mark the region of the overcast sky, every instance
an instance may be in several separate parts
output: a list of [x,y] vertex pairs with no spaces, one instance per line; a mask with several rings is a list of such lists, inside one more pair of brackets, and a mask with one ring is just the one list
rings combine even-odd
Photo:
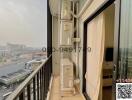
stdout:
[[9,42],[9,43],[22,44],[26,44],[27,46],[38,47],[42,47],[46,46],[47,32],[47,0],[0,0],[0,45],[4,45]]

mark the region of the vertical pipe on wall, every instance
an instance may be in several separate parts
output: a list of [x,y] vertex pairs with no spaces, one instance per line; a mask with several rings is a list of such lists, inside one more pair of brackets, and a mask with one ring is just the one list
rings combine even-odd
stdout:
[[[79,78],[79,43],[77,43],[77,48],[76,46],[77,50],[77,76],[75,77]],[[77,23],[76,28],[77,26],[76,30],[77,28],[77,38],[79,38],[79,19],[77,17]],[[78,7],[79,9],[78,5],[78,1],[76,5],[77,9],[76,7],[77,11],[77,15],[79,11]]]

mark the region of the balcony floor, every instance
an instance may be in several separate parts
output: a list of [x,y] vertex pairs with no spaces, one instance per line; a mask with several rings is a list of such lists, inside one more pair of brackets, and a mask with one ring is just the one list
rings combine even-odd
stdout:
[[60,83],[59,85],[60,81],[60,78],[59,77],[55,77],[54,76],[52,85],[51,90],[51,95],[49,100],[84,100],[86,99],[82,96],[84,95],[82,95],[78,92],[77,94],[76,92],[76,95],[68,97],[61,97],[60,92]]

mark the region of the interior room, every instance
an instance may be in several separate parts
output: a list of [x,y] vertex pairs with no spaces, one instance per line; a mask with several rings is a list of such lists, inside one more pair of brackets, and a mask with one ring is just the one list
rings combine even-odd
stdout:
[[86,44],[89,49],[90,46],[91,50],[89,53],[87,50],[86,57],[87,61],[86,62],[86,72],[85,76],[86,80],[86,93],[88,94],[89,98],[94,98],[94,100],[97,100],[98,98],[101,100],[112,100],[112,89],[113,71],[113,59],[114,41],[114,34],[115,16],[115,5],[113,4],[111,5],[96,16],[94,16],[92,20],[85,24],[87,28],[83,28],[86,30],[87,34],[87,40],[86,38],[87,43]]
[[103,78],[103,85],[102,83],[103,88],[102,91],[103,91],[102,95],[103,99],[101,100],[112,100],[112,83],[113,75],[112,77],[113,73],[113,51],[114,47],[113,49],[114,45],[114,33],[115,17],[115,5],[113,4],[107,8],[104,12],[105,18],[105,40],[104,53],[103,68],[102,74]]

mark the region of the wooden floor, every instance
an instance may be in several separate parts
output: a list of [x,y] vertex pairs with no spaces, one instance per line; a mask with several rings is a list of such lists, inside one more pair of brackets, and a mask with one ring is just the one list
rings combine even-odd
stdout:
[[60,81],[60,78],[59,77],[55,77],[54,76],[52,85],[51,90],[51,94],[50,92],[51,96],[50,94],[50,100],[85,100],[83,96],[84,95],[79,94],[81,93],[76,93],[76,95],[68,97],[61,97],[60,94],[60,83],[59,85]]
[[[103,90],[103,100],[112,100],[112,86],[110,87],[104,87]],[[109,98],[108,99],[108,97],[109,97]]]

